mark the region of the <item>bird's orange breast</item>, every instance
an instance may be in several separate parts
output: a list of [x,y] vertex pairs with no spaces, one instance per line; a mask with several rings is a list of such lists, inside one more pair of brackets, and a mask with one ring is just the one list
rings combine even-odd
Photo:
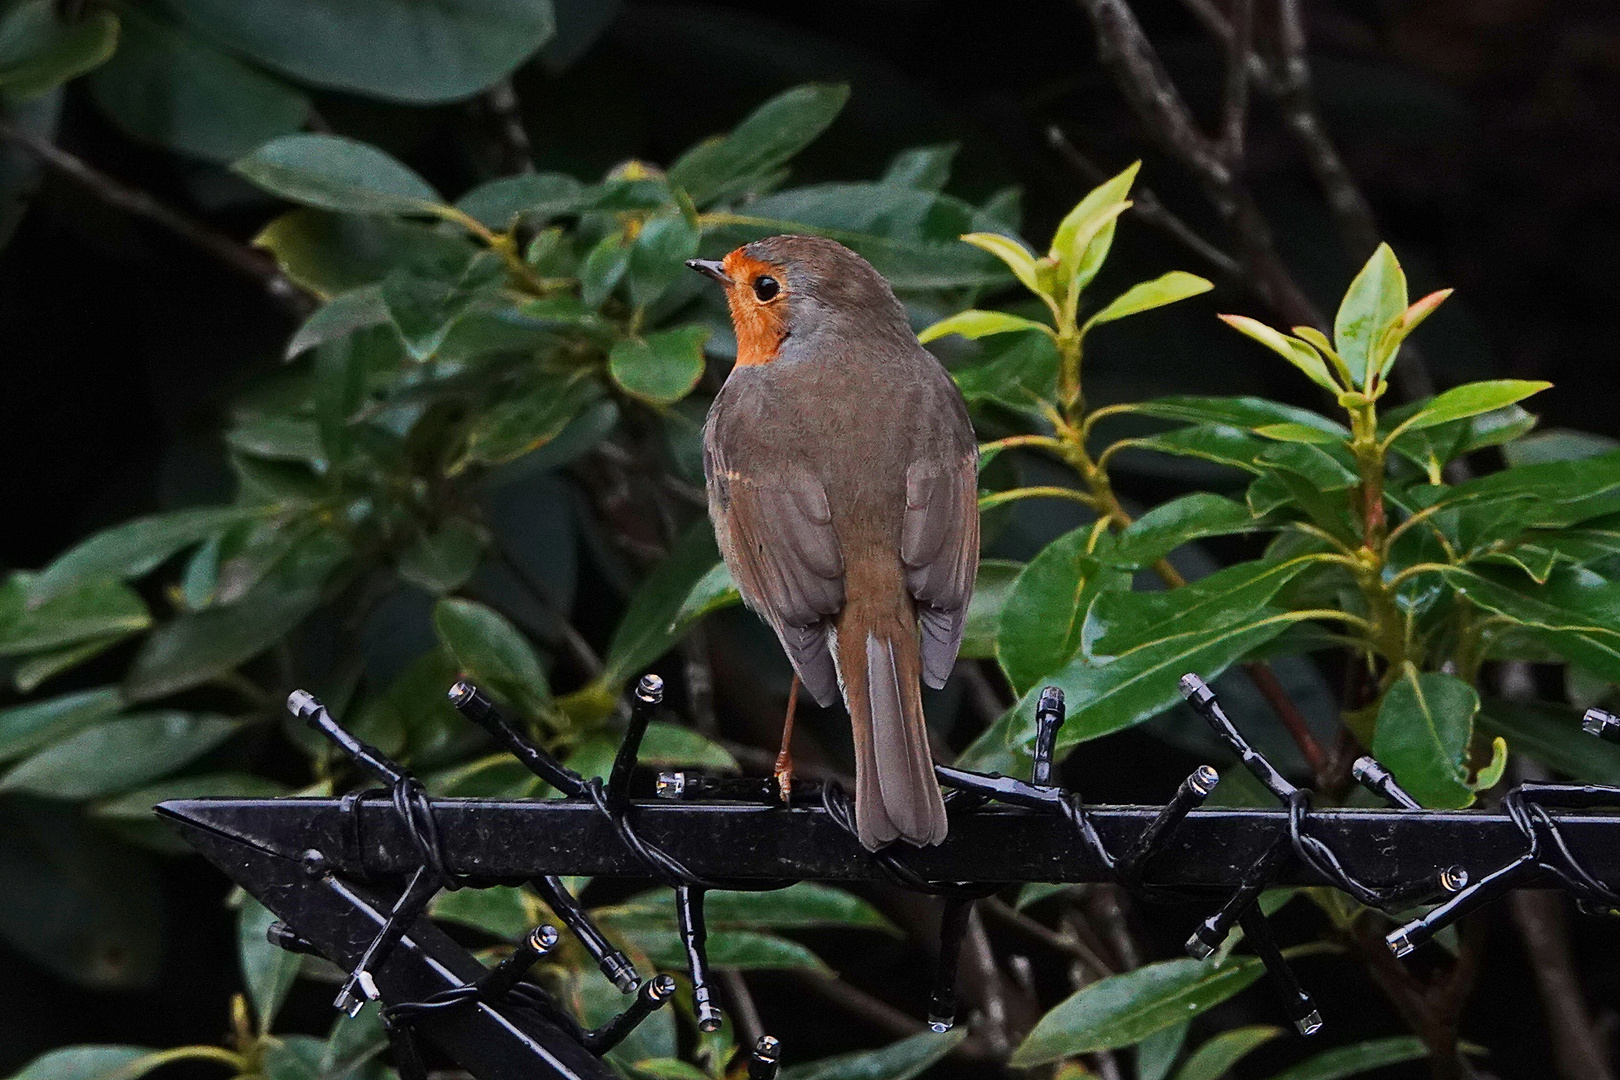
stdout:
[[[737,343],[736,365],[749,366],[765,364],[775,359],[780,344],[787,335],[786,312],[790,298],[786,294],[785,274],[780,268],[745,255],[740,248],[728,254],[723,262],[725,271],[735,282],[726,292]],[[763,274],[776,278],[783,290],[773,302],[759,303],[753,291],[753,282]]]

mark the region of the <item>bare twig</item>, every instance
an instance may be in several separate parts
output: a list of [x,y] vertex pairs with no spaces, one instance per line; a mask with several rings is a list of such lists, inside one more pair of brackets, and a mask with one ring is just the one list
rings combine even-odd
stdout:
[[744,1047],[753,1047],[765,1031],[754,999],[741,972],[732,968],[717,968],[716,975],[730,1006],[739,1044]]
[[1142,960],[1140,950],[1129,930],[1124,905],[1124,891],[1119,885],[1107,884],[1099,887],[1092,892],[1091,910],[1095,915],[1103,933],[1119,960],[1123,969],[1131,970],[1141,966]]
[[[787,969],[788,974],[814,993],[885,1034],[896,1037],[906,1037],[927,1030],[927,1025],[922,1021],[878,998],[832,975],[806,968]],[[958,1045],[953,1054],[972,1060],[985,1060],[989,1055],[982,1041],[971,1035]]]
[[1271,706],[1300,750],[1313,774],[1317,776],[1324,776],[1329,764],[1329,756],[1313,736],[1305,718],[1269,666],[1262,662],[1252,661],[1244,664],[1243,668],[1261,694]]
[[258,282],[281,308],[301,321],[318,305],[314,297],[281,273],[273,259],[163,204],[146,193],[122,183],[47,140],[14,126],[10,121],[0,117],[0,138],[15,142],[41,160],[49,168],[77,182],[106,204],[164,227],[242,275]]
[[1011,1026],[1005,981],[996,963],[995,956],[984,928],[983,918],[976,908],[969,913],[968,930],[963,946],[976,977],[973,981],[979,990],[983,1021],[980,1027],[989,1050],[997,1057],[1006,1056],[1012,1049]]
[[1244,138],[1247,118],[1249,81],[1246,65],[1250,55],[1253,30],[1253,0],[1235,0],[1236,16],[1234,31],[1229,40],[1226,64],[1220,151],[1234,171],[1238,168],[1244,155]]
[[1553,1045],[1554,1064],[1558,1075],[1567,1080],[1614,1080],[1615,1075],[1606,1048],[1599,1037],[1577,975],[1570,947],[1564,897],[1553,891],[1519,890],[1510,896],[1510,908],[1539,991]]
[[530,174],[535,172],[531,143],[522,121],[520,102],[510,79],[504,79],[488,90],[482,97],[483,104],[496,123],[501,139],[502,160],[499,168],[503,175]]
[[719,727],[714,704],[714,678],[708,652],[708,638],[700,624],[692,628],[682,640],[680,647],[682,652],[688,699],[694,726],[700,733],[712,738],[718,734]]
[[1107,962],[1087,944],[1075,937],[1052,930],[1018,911],[998,898],[990,897],[980,903],[981,908],[999,920],[1045,946],[1079,961],[1091,968],[1098,977],[1105,977],[1114,973]]

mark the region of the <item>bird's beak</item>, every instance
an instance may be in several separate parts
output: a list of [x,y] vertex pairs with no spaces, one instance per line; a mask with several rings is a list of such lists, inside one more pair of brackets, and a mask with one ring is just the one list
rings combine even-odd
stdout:
[[688,268],[708,276],[725,286],[729,287],[734,284],[734,280],[726,273],[722,262],[715,260],[691,259],[684,263]]

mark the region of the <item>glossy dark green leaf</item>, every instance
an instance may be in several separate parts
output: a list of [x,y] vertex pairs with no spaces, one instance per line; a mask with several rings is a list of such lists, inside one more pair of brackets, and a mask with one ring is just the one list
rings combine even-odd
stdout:
[[1479,726],[1488,733],[1506,737],[1515,752],[1526,754],[1552,769],[1585,782],[1601,784],[1620,784],[1620,747],[1596,739],[1582,730],[1580,713],[1564,706],[1544,703],[1487,700],[1478,717]]
[[517,941],[532,927],[539,908],[538,900],[530,898],[520,889],[507,886],[497,886],[489,889],[470,889],[442,892],[434,899],[431,912],[434,917],[468,926],[509,941]]
[[116,687],[102,687],[14,705],[0,712],[0,762],[10,761],[111,717],[122,707],[122,696]]
[[1405,674],[1388,689],[1379,710],[1372,751],[1406,789],[1426,807],[1445,809],[1465,807],[1473,801],[1473,787],[1469,784],[1468,752],[1473,730],[1473,717],[1479,706],[1478,696],[1470,685],[1454,676],[1440,673],[1420,673],[1408,666]]
[[10,1080],[135,1080],[161,1065],[165,1059],[157,1057],[158,1052],[144,1047],[117,1045],[82,1045],[60,1048],[36,1057],[12,1076]]
[[[648,766],[685,767],[701,767],[725,771],[738,771],[738,764],[729,752],[695,730],[667,722],[655,721],[648,725],[638,757],[639,762]],[[618,732],[603,731],[578,744],[565,763],[580,775],[608,777],[622,737]]]
[[720,560],[712,526],[707,520],[699,520],[691,525],[675,544],[665,559],[639,586],[610,642],[602,678],[608,686],[618,687],[639,674],[673,645],[675,639],[670,629],[695,584]]
[[1196,492],[1166,502],[1142,515],[1121,533],[1108,559],[1118,565],[1136,567],[1151,565],[1184,543],[1206,537],[1251,531],[1259,525],[1246,506],[1212,493]]
[[[389,1046],[389,1039],[380,1017],[380,1002],[368,1002],[354,1018],[340,1014],[335,1021],[324,1046],[317,1070],[317,1080],[349,1080]],[[384,1080],[384,1076],[373,1071],[362,1074],[373,1080]]]
[[959,143],[944,143],[934,145],[913,147],[899,152],[891,161],[882,178],[882,183],[900,185],[928,191],[942,190],[949,178],[953,161],[960,148]]
[[1620,585],[1582,568],[1556,568],[1543,586],[1532,583],[1515,570],[1478,566],[1474,568],[1454,567],[1443,571],[1449,583],[1478,607],[1519,624],[1521,632],[1573,663],[1613,681],[1620,681]]
[[50,0],[21,0],[0,16],[0,90],[12,104],[31,100],[105,63],[119,45],[120,20],[108,11],[89,11],[70,21],[62,21]]
[[[1193,425],[1133,440],[1133,445],[1139,449],[1180,456],[1197,458],[1219,465],[1243,471],[1252,475],[1259,472],[1258,459],[1271,445],[1268,440],[1224,424],[1211,423]],[[1130,450],[1120,456],[1129,461]]]
[[946,1033],[924,1032],[899,1041],[881,1049],[841,1055],[783,1069],[781,1075],[784,1080],[909,1080],[922,1074],[954,1050],[967,1035],[966,1028],[958,1028]]
[[993,401],[1018,411],[1031,411],[1037,403],[1051,398],[1055,393],[1059,356],[1051,335],[1043,333],[1014,333],[995,338],[983,361],[954,368],[951,373],[967,401]]
[[118,634],[94,638],[70,646],[34,653],[18,660],[12,670],[12,681],[18,691],[24,694],[32,693],[36,688],[56,675],[89,660],[117,644],[125,635]]
[[550,709],[550,686],[533,646],[507,619],[488,606],[465,599],[447,598],[439,601],[434,608],[433,621],[439,636],[467,676],[498,699],[508,702],[531,719],[545,716]]
[[86,729],[25,758],[0,780],[0,792],[24,792],[57,799],[83,800],[125,791],[174,771],[215,748],[239,729],[238,722],[223,717],[166,710],[119,717]]
[[116,580],[101,578],[84,582],[37,603],[29,602],[32,575],[14,574],[0,588],[0,655],[13,655],[50,650],[114,636],[124,636],[146,628],[152,622],[145,604],[137,594]]
[[597,380],[581,375],[554,377],[539,380],[519,393],[508,394],[475,417],[468,430],[465,451],[449,471],[452,476],[474,464],[497,465],[511,462],[542,448],[561,434],[601,393]]
[[432,532],[421,537],[400,556],[399,571],[403,578],[434,594],[441,594],[455,590],[467,581],[476,570],[483,556],[484,538],[480,530],[471,523],[461,519],[451,519]]
[[[863,928],[897,934],[898,930],[869,903],[845,891],[817,883],[801,882],[780,890],[766,892],[711,890],[705,896],[705,919],[709,928],[742,929],[765,927],[776,929],[799,929],[813,927]],[[644,893],[602,911],[621,924],[641,923],[665,926],[675,925],[675,898],[668,888]]]
[[450,274],[447,267],[399,267],[385,277],[380,286],[380,294],[392,322],[412,359],[420,362],[434,357],[460,322],[480,300],[495,297],[504,281],[505,274],[501,261],[491,252],[484,252]]
[[284,354],[288,361],[317,346],[341,340],[360,330],[385,324],[388,320],[388,310],[377,285],[365,285],[335,296],[307,319],[289,341]]
[[1014,584],[1024,567],[1022,563],[997,559],[981,559],[968,612],[959,656],[964,659],[993,659],[995,655],[995,642],[1005,607]]
[[301,963],[300,957],[269,942],[266,932],[277,917],[252,897],[245,897],[238,911],[238,958],[244,982],[260,1031],[269,1031],[299,972]]
[[609,370],[615,383],[628,394],[655,405],[669,405],[686,396],[696,385],[704,370],[704,346],[711,333],[705,326],[685,326],[679,328],[624,340],[615,345],[610,353]]
[[1005,312],[970,309],[948,317],[928,327],[918,335],[919,341],[925,344],[940,338],[953,334],[972,339],[998,334],[1028,330],[1038,330],[1050,333],[1050,328],[1042,323]]
[[1247,622],[1276,596],[1277,592],[1311,566],[1311,559],[1303,557],[1284,561],[1258,560],[1232,565],[1179,588],[1161,591],[1117,591],[1100,598],[1089,612],[1083,634],[1087,648],[1094,656],[1123,656],[1143,646],[1183,635],[1197,635],[1227,625]]
[[318,209],[363,214],[419,215],[429,213],[443,201],[431,185],[400,162],[377,148],[338,135],[306,134],[287,135],[264,144],[232,165],[233,170],[254,184],[285,199]]
[[514,70],[550,38],[555,28],[551,4],[545,0],[337,0],[283,0],[275,4],[244,4],[231,0],[163,0],[205,36],[299,80],[394,101],[424,103],[458,100],[483,90]]
[[1132,287],[1091,316],[1086,323],[1087,327],[1099,325],[1174,303],[1209,291],[1213,286],[1207,279],[1181,271],[1173,271],[1150,281],[1140,283]]
[[1384,333],[1400,319],[1407,307],[1407,288],[1404,274],[1388,244],[1381,244],[1352,282],[1343,299],[1335,318],[1334,341],[1357,386],[1364,385],[1370,364],[1377,365],[1383,356],[1375,354]]
[[1179,395],[1133,404],[1132,412],[1163,419],[1193,424],[1219,424],[1235,428],[1251,429],[1273,424],[1297,423],[1329,433],[1348,437],[1348,431],[1341,425],[1312,411],[1256,397],[1212,397]]
[[1159,962],[1091,984],[1070,996],[1044,1016],[1010,1058],[1012,1066],[1028,1068],[1077,1054],[1132,1045],[1153,1032],[1187,1020],[1237,994],[1261,976],[1264,967],[1256,957],[1238,957],[1223,964],[1187,959]]
[[691,272],[683,264],[697,255],[700,236],[698,226],[680,212],[658,215],[644,224],[631,247],[627,270],[630,298],[633,305],[643,307],[653,304],[676,280]]
[[331,298],[354,289],[378,283],[401,263],[471,258],[476,251],[465,237],[449,234],[419,222],[370,214],[341,214],[300,207],[273,220],[254,240],[254,245],[270,252],[289,279],[324,298]]
[[116,54],[88,80],[96,103],[124,130],[147,142],[212,162],[230,162],[272,139],[298,131],[308,118],[311,103],[299,90],[217,48],[164,18],[154,17],[145,5],[122,10],[123,28]]
[[1563,527],[1620,511],[1620,450],[1580,460],[1563,460],[1515,466],[1447,488],[1415,489],[1431,494],[1428,502],[1471,507],[1506,501],[1526,500],[1525,506],[1516,512],[1516,519],[1526,528]]
[[832,123],[848,99],[849,89],[844,85],[808,84],[784,92],[759,107],[726,136],[704,142],[683,154],[669,169],[669,182],[685,190],[695,204],[705,204],[746,181],[776,169],[814,140]]
[[1189,1025],[1184,1022],[1159,1030],[1145,1037],[1136,1047],[1136,1080],[1166,1080],[1182,1050],[1187,1038]]
[[1396,1036],[1331,1049],[1273,1076],[1270,1080],[1342,1080],[1390,1065],[1422,1059],[1428,1055],[1423,1043],[1416,1036]]
[[247,455],[267,460],[306,463],[324,468],[327,460],[318,425],[314,418],[307,418],[274,413],[244,417],[225,432],[225,441],[233,449]]
[[[799,968],[826,971],[826,965],[806,947],[796,942],[771,934],[750,930],[710,930],[706,947],[710,963],[717,967],[744,970],[775,970]],[[619,925],[614,919],[604,917],[603,927],[613,927],[642,951],[661,969],[677,969],[685,963],[686,953],[681,937],[673,927],[664,928],[641,924]]]
[[629,268],[630,248],[621,232],[613,232],[605,236],[593,246],[580,268],[581,299],[590,310],[598,310],[623,279]]
[[503,231],[512,227],[519,220],[540,223],[579,211],[587,197],[587,188],[575,178],[562,173],[533,173],[497,179],[479,186],[458,200],[456,207],[492,229]]
[[709,613],[742,603],[728,567],[722,561],[709,569],[692,587],[671,625],[671,632],[680,637],[694,624]]
[[1551,386],[1549,382],[1522,380],[1498,380],[1471,383],[1456,387],[1435,397],[1403,422],[1405,431],[1419,430],[1494,411],[1514,404]]
[[1089,525],[1073,530],[1050,544],[1026,564],[1008,591],[996,637],[996,655],[1011,684],[1020,694],[1030,689],[1039,680],[1066,665],[1081,647],[1081,631],[1090,602],[1103,591],[1129,588],[1129,574],[1107,567],[1102,557],[1087,550],[1093,531]]
[[1504,448],[1503,455],[1509,465],[1514,467],[1568,461],[1578,461],[1613,453],[1620,445],[1613,437],[1595,433],[1556,428],[1545,430],[1512,443]]
[[1282,1034],[1281,1028],[1265,1025],[1256,1025],[1232,1029],[1221,1033],[1203,1044],[1188,1059],[1175,1076],[1175,1080],[1222,1080],[1239,1060],[1261,1046]]
[[323,1041],[307,1035],[286,1035],[270,1041],[267,1045],[262,1061],[262,1067],[265,1080],[319,1080],[319,1067],[323,1052]]
[[79,543],[57,557],[31,581],[27,594],[31,605],[99,578],[131,580],[145,575],[182,550],[219,535],[234,526],[265,514],[261,508],[233,506],[229,507],[199,507],[139,518],[100,532]]

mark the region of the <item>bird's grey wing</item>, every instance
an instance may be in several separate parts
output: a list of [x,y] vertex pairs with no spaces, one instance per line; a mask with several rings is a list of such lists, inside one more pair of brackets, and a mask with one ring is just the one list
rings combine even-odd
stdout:
[[838,699],[838,678],[828,639],[832,619],[844,605],[844,567],[824,487],[806,471],[788,471],[765,480],[735,468],[712,438],[705,454],[712,516],[722,551],[744,601],[773,627],[807,690],[818,703],[827,706]]
[[978,564],[980,523],[977,501],[977,444],[965,408],[949,378],[941,371],[936,407],[927,411],[936,425],[921,434],[916,444],[916,455],[907,472],[901,550],[908,589],[916,602],[922,631],[921,655],[924,681],[931,687],[942,688],[954,665],[961,643]]

